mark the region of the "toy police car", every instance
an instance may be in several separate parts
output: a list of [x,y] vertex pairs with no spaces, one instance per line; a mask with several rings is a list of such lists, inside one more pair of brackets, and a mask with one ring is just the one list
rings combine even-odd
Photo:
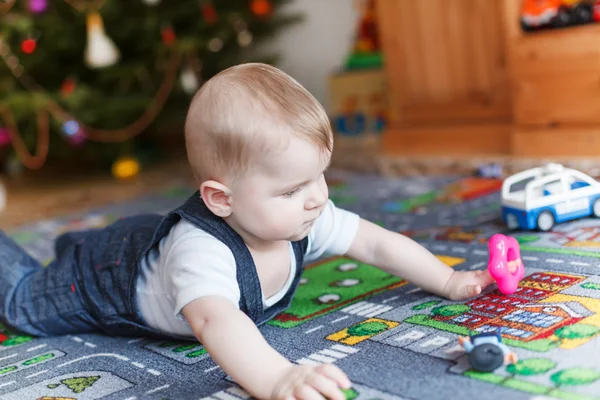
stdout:
[[549,164],[544,167],[533,168],[513,175],[505,179],[502,188],[502,215],[503,219],[510,229],[519,229],[549,231],[555,224],[592,215],[600,217],[600,183],[589,176],[579,171],[565,167],[559,164]]

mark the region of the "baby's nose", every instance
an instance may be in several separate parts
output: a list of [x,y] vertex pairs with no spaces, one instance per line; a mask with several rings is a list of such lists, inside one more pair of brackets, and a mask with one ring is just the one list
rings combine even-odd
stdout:
[[312,209],[322,207],[327,201],[327,191],[320,187],[316,187],[312,192],[310,197],[306,204],[305,209]]

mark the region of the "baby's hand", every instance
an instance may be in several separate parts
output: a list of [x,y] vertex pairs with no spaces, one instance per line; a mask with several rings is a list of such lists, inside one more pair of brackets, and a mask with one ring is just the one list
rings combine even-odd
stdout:
[[325,398],[332,400],[345,400],[345,396],[341,389],[349,389],[351,385],[350,381],[344,372],[337,367],[331,364],[323,364],[319,365],[295,365],[289,368],[279,380],[276,384],[273,393],[272,398],[278,400],[321,400]]
[[444,291],[445,296],[452,300],[460,300],[470,298],[479,295],[482,291],[485,288],[494,281],[487,269],[486,270],[476,271],[454,271],[445,286]]

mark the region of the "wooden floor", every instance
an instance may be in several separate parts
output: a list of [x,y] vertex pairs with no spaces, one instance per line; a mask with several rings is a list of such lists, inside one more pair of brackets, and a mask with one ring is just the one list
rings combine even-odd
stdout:
[[193,185],[193,180],[184,159],[167,161],[144,170],[140,174],[135,180],[125,182],[117,181],[108,173],[59,173],[51,170],[25,174],[22,178],[9,180],[4,183],[7,187],[8,197],[7,207],[0,215],[0,229],[9,230],[20,225],[51,218],[55,218],[105,205],[121,202],[171,186],[178,183]]
[[[184,152],[175,148],[167,152],[168,160],[143,169],[135,180],[124,182],[115,180],[108,171],[93,173],[83,167],[81,172],[71,167],[59,169],[47,165],[38,171],[26,171],[21,178],[7,180],[0,176],[7,187],[8,195],[8,203],[6,209],[0,212],[0,229],[9,230],[22,225],[43,220],[57,218],[102,206],[130,200],[143,195],[179,184],[188,184],[193,187],[193,180]],[[375,158],[372,142],[360,143],[360,152],[349,151],[352,146],[342,140],[333,158],[332,167],[364,171],[373,171]]]

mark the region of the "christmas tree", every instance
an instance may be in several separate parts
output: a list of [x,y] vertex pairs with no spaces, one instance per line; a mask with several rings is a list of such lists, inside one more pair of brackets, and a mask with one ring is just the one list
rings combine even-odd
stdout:
[[256,44],[280,31],[284,27],[300,20],[300,16],[282,13],[280,8],[291,0],[31,0],[0,0],[0,161],[4,162],[12,152],[27,168],[38,169],[49,160],[81,158],[101,163],[112,163],[118,156],[145,148],[145,143],[165,135],[181,136],[185,113],[191,97],[203,81],[229,66],[242,62],[255,61],[276,63],[276,54],[257,54]]

